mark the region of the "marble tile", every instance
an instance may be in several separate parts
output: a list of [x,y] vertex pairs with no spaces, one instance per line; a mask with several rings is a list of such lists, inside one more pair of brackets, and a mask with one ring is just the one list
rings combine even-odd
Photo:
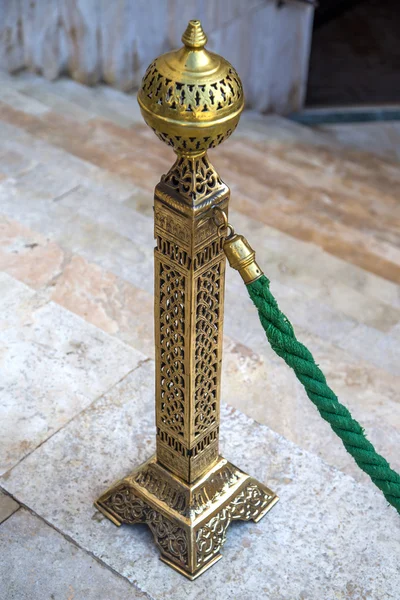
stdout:
[[232,139],[250,141],[261,145],[275,141],[286,143],[301,142],[313,145],[334,145],[335,141],[333,137],[315,128],[305,126],[276,114],[261,114],[252,110],[245,110],[242,114],[240,121],[240,126],[236,130]]
[[26,96],[37,100],[53,111],[78,123],[84,123],[95,117],[95,113],[84,106],[80,106],[59,94],[53,92],[59,88],[52,83],[38,79],[37,81],[20,85],[20,93]]
[[[259,353],[225,336],[224,347],[222,385],[222,398],[254,419],[286,437],[304,449],[315,454],[331,465],[350,475],[360,482],[369,483],[369,478],[359,468],[326,422],[322,419],[293,373],[270,349],[266,340],[264,350]],[[304,331],[298,331],[298,336],[312,351],[328,382],[342,403],[348,407],[352,414],[365,428],[367,436],[377,449],[391,464],[396,471],[400,470],[400,459],[398,451],[400,444],[400,404],[398,400],[400,377],[379,369],[364,361]]]
[[[62,147],[81,158],[128,180],[153,194],[155,185],[159,182],[161,174],[168,171],[176,159],[171,149],[167,146],[160,144],[156,136],[143,124],[131,126],[128,131],[108,121],[94,120],[90,122],[90,132],[81,140],[76,140],[62,131]],[[52,123],[48,123],[43,129],[43,138],[54,144],[53,128],[58,126]]]
[[22,509],[0,527],[0,550],[2,558],[0,562],[0,586],[2,598],[6,600],[108,600],[119,597],[128,600],[144,599],[149,597],[134,586],[105,567],[39,518]]
[[[222,412],[221,442],[224,455],[268,484],[280,494],[278,505],[257,525],[251,523],[231,525],[221,561],[195,582],[189,582],[160,562],[151,535],[142,527],[115,527],[93,508],[92,502],[108,485],[145,459],[154,449],[153,392],[153,364],[146,363],[132,373],[2,478],[1,485],[23,503],[29,501],[30,508],[82,548],[137,585],[151,597],[160,600],[169,597],[203,600],[213,597],[249,599],[261,595],[281,599],[305,597],[309,600],[330,596],[345,600],[352,593],[354,597],[395,597],[400,582],[397,561],[400,545],[397,523],[398,515],[372,486],[364,486],[328,466],[315,456],[303,450],[229,406],[224,406]],[[392,531],[390,536],[382,535],[382,531]]]
[[151,136],[144,125],[135,125],[128,131],[110,122],[97,119],[92,120],[86,124],[82,123],[77,127],[72,127],[72,121],[50,111],[42,118],[36,118],[21,111],[16,110],[0,101],[0,120],[22,129],[47,142],[59,147],[82,160],[93,164],[119,176],[126,178],[134,184],[152,191],[159,179],[159,173],[169,169],[173,161],[173,155],[171,150],[160,145],[155,136]]
[[[81,256],[62,251],[58,244],[41,234],[33,231],[8,218],[0,216],[0,269],[33,288],[42,291],[42,296],[55,302],[106,332],[114,335],[147,355],[154,355],[153,326],[153,296],[147,292],[134,286],[125,280],[89,261]],[[150,288],[153,276],[152,265],[147,277]],[[132,248],[132,255],[136,254],[136,248]],[[127,230],[131,226],[127,220]],[[139,221],[142,216],[138,215]]]
[[48,112],[49,108],[43,103],[32,97],[28,97],[16,90],[10,89],[10,86],[0,86],[0,101],[11,106],[16,110],[32,115],[39,116],[43,115]]
[[153,219],[153,204],[152,197],[150,200],[147,190],[137,188],[124,202],[125,205],[144,215]]
[[[46,173],[53,173],[53,178],[57,179],[61,171],[60,179],[64,182],[65,172],[73,173],[73,178],[78,179],[79,183],[108,196],[114,201],[122,201],[129,197],[136,189],[132,182],[120,177],[116,174],[100,168],[94,164],[83,160],[60,147],[48,143],[44,140],[29,133],[22,128],[3,121],[1,125],[2,135],[0,142],[0,152],[15,152],[22,155],[27,159],[36,161],[40,169]],[[36,189],[41,177],[36,177],[34,172],[30,181],[27,177],[25,181],[29,190]],[[76,181],[74,182],[70,189],[74,188]]]
[[[107,210],[107,199],[101,197],[97,200],[104,209],[98,217],[95,212],[96,199],[94,195],[83,188],[82,193],[78,190],[69,194],[60,202],[50,204],[44,199],[33,204],[27,200],[27,208],[24,212],[23,218],[31,222],[70,253],[79,254],[88,261],[94,263],[150,294],[153,292],[153,238],[151,220],[118,203]],[[313,288],[318,285],[318,277],[306,279],[307,286],[300,275],[299,279],[293,278],[293,288],[274,280],[273,291],[282,307],[294,324],[334,343],[339,343],[345,349],[354,348],[350,333],[358,327],[358,321],[342,313],[341,309],[384,330],[398,321],[399,310],[365,297],[361,303],[358,290],[342,293],[348,300],[341,300],[340,292],[331,293],[322,286],[318,292]],[[239,304],[244,309],[238,313],[245,320],[250,306],[246,291],[237,274],[229,272],[227,279],[227,316],[232,305],[232,315]],[[384,368],[387,363],[392,372],[397,370],[396,362],[399,349],[397,343],[388,338],[386,344],[392,352],[379,355],[369,343],[355,349],[363,358]],[[269,259],[272,236],[267,236],[261,228],[252,229],[248,222],[242,231],[249,230],[251,243],[259,249],[260,263],[272,266],[279,260],[279,249],[272,243],[275,261]],[[261,340],[261,348],[265,341],[258,322],[252,329],[244,327],[241,319],[231,325],[227,319],[227,333],[239,341],[258,351],[257,339]],[[373,327],[365,327],[366,340],[383,339],[383,335]],[[311,259],[312,248],[307,248],[302,257],[306,263]],[[329,303],[337,297],[340,301],[339,306],[330,307]],[[278,267],[275,274],[281,279]],[[292,284],[291,279],[286,276],[286,281]],[[120,235],[119,230],[127,235]]]
[[397,323],[391,330],[391,336],[394,337],[400,341],[400,323]]
[[370,328],[360,322],[348,338],[338,341],[338,346],[375,365],[385,369],[394,374],[399,374],[400,354],[400,347],[397,339],[391,336]]
[[[344,263],[309,244],[302,243],[261,224],[247,216],[234,212],[231,218],[256,248],[261,264],[266,264],[271,277],[277,276],[279,280],[329,305],[338,312],[343,313],[359,322],[387,331],[400,320],[400,298],[399,287],[371,274],[369,278],[372,290],[374,282],[377,294],[372,298],[363,291],[352,287],[352,279],[347,276],[347,280],[337,282],[332,286],[328,278],[329,270],[334,274]],[[69,193],[63,200],[63,205],[74,209],[75,212],[109,228],[115,232],[129,238],[141,247],[153,247],[153,220],[148,218],[152,213],[152,200],[148,196],[145,210],[147,218],[143,218],[139,211],[132,212],[124,207],[133,205],[137,209],[137,203],[133,200],[123,205],[109,202],[107,198],[99,195],[82,186]],[[396,305],[395,309],[382,299],[378,299],[378,291],[387,288],[392,302]],[[306,266],[312,258],[313,268],[311,272]],[[144,190],[140,197],[146,196]]]
[[[347,215],[347,219],[361,217],[370,218],[374,216],[369,210],[374,207],[377,216],[386,217],[390,216],[390,210],[394,210],[394,216],[399,214],[392,187],[398,181],[400,176],[398,163],[372,154],[364,154],[335,144],[323,143],[312,129],[306,128],[318,143],[311,144],[300,135],[288,143],[276,136],[265,136],[261,143],[233,138],[231,142],[220,147],[214,154],[221,156],[221,160],[234,160],[235,153],[243,159],[242,171],[244,176],[248,176],[263,166],[264,170],[258,170],[259,181],[263,181],[272,169],[275,183],[284,183],[282,176],[286,173],[286,180],[289,184],[297,181],[304,189],[326,191],[327,197],[321,196],[326,210],[341,209],[338,214]],[[317,195],[313,199],[313,207],[320,208]],[[328,202],[334,189],[336,193],[332,203]],[[379,199],[374,195],[378,189],[382,195]],[[346,206],[346,199],[356,201]],[[379,226],[380,222],[375,219],[375,226]]]
[[[128,206],[110,202],[108,198],[81,185],[68,192],[55,204],[47,200],[39,189],[35,196],[24,191],[22,187],[11,184],[0,186],[0,193],[4,197],[3,210],[15,217],[20,214],[25,223],[40,230],[60,242],[65,248],[77,252],[128,279],[137,286],[152,292],[152,267],[153,227],[152,220],[133,210]],[[369,274],[363,277],[359,273],[360,269],[355,269],[354,284],[352,288],[353,274],[349,268],[344,269],[345,263],[322,252],[308,243],[295,249],[296,241],[265,226],[261,226],[253,219],[234,213],[232,220],[240,225],[240,229],[257,249],[259,261],[267,270],[268,275],[275,281],[275,277],[317,301],[315,310],[320,312],[319,305],[329,305],[336,313],[345,315],[386,332],[399,321],[399,289],[395,285]],[[332,286],[329,277],[335,277],[339,269],[343,270],[342,281]],[[107,247],[113,246],[115,257],[108,256],[107,250],[103,251],[105,235],[108,239]],[[129,268],[125,270],[120,258],[121,251],[129,263]],[[306,266],[312,258],[314,268],[311,272]],[[382,291],[383,300],[378,300],[379,289]],[[134,245],[130,248],[126,238],[131,239]],[[394,304],[396,308],[391,307],[385,299]],[[21,215],[21,206],[25,209]]]
[[[256,142],[246,143],[239,138],[222,147],[216,160],[216,166],[230,173],[230,183],[239,195],[235,205],[244,213],[252,212],[256,217],[297,238],[311,241],[333,254],[396,282],[400,281],[400,257],[399,250],[397,204],[393,192],[399,181],[398,164],[388,164],[378,158],[361,156],[350,151],[344,153],[326,146],[298,142],[290,144],[274,140],[258,148]],[[49,113],[40,118],[3,106],[0,112],[1,118],[85,160],[151,191],[160,174],[171,165],[168,152],[144,126],[136,125],[128,131],[110,122],[95,120],[71,132],[70,122],[59,115]],[[268,195],[268,204],[262,201]]]
[[[283,284],[275,280],[271,285],[271,290],[281,309],[295,326],[327,341],[358,357],[394,374],[398,373],[398,366],[400,358],[400,347],[397,339],[374,328],[358,322],[342,313],[332,309],[316,299],[308,298],[306,294]],[[245,287],[237,274],[227,271],[227,291],[225,303],[225,331],[231,337],[260,353],[265,344],[265,335],[250,301]]]
[[[74,214],[81,216],[114,232],[131,240],[138,246],[151,249],[155,247],[154,234],[154,224],[153,219],[146,216],[128,206],[126,202],[121,203],[111,202],[107,196],[99,194],[85,186],[82,185],[68,193],[62,200],[62,206],[72,209]],[[153,196],[147,193],[147,202],[151,210],[151,216],[153,217]]]
[[339,259],[336,260],[336,268],[332,273],[332,277],[325,281],[325,287],[332,286],[332,280],[338,279],[342,283],[348,284],[354,289],[365,295],[384,303],[398,308],[400,307],[400,286],[397,284]]
[[153,296],[143,290],[137,288],[126,281],[92,263],[79,256],[73,256],[71,260],[64,268],[63,272],[54,284],[50,297],[55,302],[106,332],[116,336],[120,339],[149,356],[153,356],[154,352],[153,314],[154,310]]
[[35,74],[31,73],[27,71],[21,71],[16,77],[16,74],[11,74],[3,70],[0,73],[0,82],[2,86],[7,87],[11,89],[19,91],[20,87],[26,84],[26,80],[28,77],[31,81],[33,79],[37,81],[38,79],[43,80]]
[[128,127],[137,122],[143,122],[135,94],[126,94],[102,84],[89,88],[76,82],[65,79],[59,79],[51,82],[32,73],[24,72],[15,77],[11,77],[4,73],[0,73],[0,82],[9,89],[15,90],[38,101],[62,116],[66,116],[78,122],[85,122],[95,117],[104,118],[124,127]]
[[[36,98],[35,87],[51,94],[55,98],[51,100],[51,108],[62,116],[68,115],[77,120],[75,113],[80,109],[91,115],[92,117],[103,118],[113,122],[122,127],[129,127],[136,121],[141,120],[140,114],[135,97],[125,95],[104,86],[98,86],[91,88],[66,78],[62,78],[58,80],[56,85],[50,82],[41,80],[28,88],[22,87],[21,91],[31,95]],[[74,108],[66,112],[62,109],[64,101]],[[129,100],[133,107],[131,111],[128,110],[128,102],[124,102],[125,98]],[[44,103],[49,105],[49,99],[44,98]],[[59,103],[54,99],[59,98]]]
[[19,509],[19,504],[16,502],[9,496],[0,491],[0,524],[6,520]]
[[[122,117],[125,117],[130,125],[137,123],[143,124],[143,120],[137,100],[137,93],[122,93],[106,85],[98,85],[95,89],[95,98],[97,106],[104,102],[112,111],[112,115],[116,113]],[[116,122],[111,116],[111,121]],[[103,116],[105,115],[98,114],[98,116]]]
[[[153,245],[151,220],[147,220],[143,228],[143,216],[128,207],[122,207],[122,213],[127,212],[131,214],[130,220],[125,222],[124,230],[130,237],[118,233],[118,218],[113,225],[112,218],[107,224],[107,215],[98,218],[94,215],[86,216],[83,209],[81,212],[67,206],[62,200],[55,202],[39,194],[22,192],[13,185],[4,186],[0,186],[0,199],[2,212],[12,219],[18,219],[24,225],[45,235],[49,241],[53,241],[68,254],[77,254],[122,278],[149,293],[153,293]],[[99,202],[108,202],[104,199]]]
[[361,150],[366,153],[371,153],[392,159],[400,159],[400,127],[398,121],[390,122],[381,122],[352,123],[325,125],[314,128],[320,132],[327,135],[338,144]]
[[230,214],[230,219],[237,231],[245,235],[255,249],[258,261],[274,285],[276,281],[300,291],[312,299],[317,299],[325,305],[356,320],[384,331],[388,331],[392,325],[400,320],[400,286],[361,269],[329,254],[318,248],[313,244],[299,241],[248,216],[233,210]]
[[4,177],[12,177],[19,176],[37,166],[38,162],[34,159],[30,157],[26,157],[23,153],[13,150],[8,150],[0,141],[0,172]]
[[333,254],[399,283],[398,220],[398,207],[393,192],[399,182],[399,169],[397,164],[390,164],[377,158],[367,160],[349,153],[341,153],[325,147],[295,143],[287,144],[272,141],[257,150],[255,142],[232,141],[213,155],[212,159],[223,177],[226,171],[230,176],[230,184],[234,190],[232,206],[297,238],[313,242]]
[[40,297],[21,283],[2,273],[1,280],[2,294],[0,300],[1,309],[0,330],[2,385],[0,452],[1,460],[1,472],[5,472],[50,436],[84,408],[138,365],[143,358],[141,353],[104,333],[68,311],[53,303],[41,303]]
[[42,297],[29,287],[18,281],[4,272],[0,272],[1,298],[0,331],[5,331],[10,328],[14,328],[31,322],[31,313],[42,307],[46,302]]
[[62,271],[65,254],[54,241],[50,241],[42,235],[27,228],[15,221],[0,215],[0,269],[33,288],[38,289],[50,284]]
[[51,165],[39,163],[35,168],[19,176],[16,181],[10,180],[10,187],[14,184],[16,188],[22,192],[34,194],[40,197],[57,201],[81,184],[82,180],[82,172],[78,169],[66,169],[61,165]]
[[[338,281],[327,283],[326,281],[322,283],[318,298],[322,303],[330,305],[336,311],[344,314],[356,321],[378,330],[384,333],[389,333],[392,327],[400,321],[400,307],[394,308],[389,304],[377,298],[372,298],[364,294],[350,285]],[[376,281],[377,289],[380,281]]]
[[150,294],[153,292],[153,258],[154,252],[153,245],[140,246],[130,239],[104,226],[94,223],[92,219],[69,213],[70,217],[65,228],[65,222],[60,228],[60,232],[55,235],[61,247],[66,248],[72,253],[81,255],[85,259],[98,265],[103,269],[112,273]]

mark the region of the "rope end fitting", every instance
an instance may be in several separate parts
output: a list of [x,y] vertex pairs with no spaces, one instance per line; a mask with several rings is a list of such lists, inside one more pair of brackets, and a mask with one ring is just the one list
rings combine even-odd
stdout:
[[215,205],[213,209],[215,225],[218,227],[218,233],[219,237],[224,238],[223,249],[231,267],[238,271],[246,285],[250,284],[263,276],[263,273],[255,260],[255,252],[250,245],[244,236],[236,234],[232,226],[228,221],[227,213]]
[[233,234],[224,239],[223,249],[229,262],[230,266],[234,269],[238,270],[243,280],[246,285],[252,283],[261,277],[263,273],[255,260],[255,252],[250,245],[244,236],[233,233]]

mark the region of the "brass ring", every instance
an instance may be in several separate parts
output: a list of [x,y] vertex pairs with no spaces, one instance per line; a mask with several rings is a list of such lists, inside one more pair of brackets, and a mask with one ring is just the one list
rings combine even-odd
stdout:
[[[228,225],[228,218],[225,212],[220,207],[216,206],[214,206],[212,210],[214,214],[213,219],[215,224],[218,228],[218,230],[221,226],[227,227]],[[221,217],[222,215],[223,222],[218,222],[218,218],[217,220],[215,213],[218,212]]]
[[218,230],[217,230],[219,238],[228,238],[232,237],[235,233],[234,229],[230,223],[226,222],[226,224],[224,223],[218,226]]

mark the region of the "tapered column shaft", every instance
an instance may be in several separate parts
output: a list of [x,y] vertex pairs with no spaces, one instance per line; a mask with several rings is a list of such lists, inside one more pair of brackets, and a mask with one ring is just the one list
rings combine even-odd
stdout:
[[210,205],[218,205],[226,211],[229,197],[229,189],[222,182],[208,160],[207,156],[195,158],[180,157],[155,189],[155,235],[157,243],[155,251],[155,308],[157,460],[165,467],[189,483],[201,476],[218,458],[219,413],[224,293],[225,258],[215,224],[210,216]]

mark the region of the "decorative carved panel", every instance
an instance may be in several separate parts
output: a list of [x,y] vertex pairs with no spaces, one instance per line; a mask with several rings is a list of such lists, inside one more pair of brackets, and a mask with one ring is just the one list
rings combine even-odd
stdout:
[[219,262],[201,274],[196,281],[196,329],[195,352],[195,398],[194,431],[196,437],[216,423],[218,413],[217,410],[218,362],[220,349],[218,347],[220,319],[221,263]]
[[214,192],[218,187],[223,185],[221,180],[218,174],[213,167],[206,156],[194,158],[180,156],[176,161],[168,173],[162,177],[162,181],[174,190],[178,192],[182,198],[187,200],[191,203],[196,204]]
[[220,365],[219,347],[222,319],[220,304],[223,290],[224,259],[221,240],[217,237],[215,225],[213,238],[191,251],[178,243],[165,215],[166,211],[163,207],[156,206],[156,213],[163,216],[159,221],[157,239],[156,258],[156,293],[158,297],[157,309],[160,323],[156,350],[159,363],[157,389],[157,452],[159,460],[177,474],[187,480],[199,474],[218,457],[218,440],[219,398],[218,377]]
[[256,483],[250,483],[237,495],[231,503],[224,507],[196,532],[196,566],[199,567],[210,560],[214,555],[218,554],[225,541],[227,529],[232,520],[242,520],[246,521],[257,518],[266,508],[271,501],[272,495]]
[[159,375],[160,393],[160,403],[159,407],[161,423],[179,435],[184,437],[185,429],[185,361],[186,357],[185,340],[185,276],[167,264],[160,263],[159,270],[159,295],[160,345],[159,349],[160,357],[160,371]]
[[157,459],[173,473],[190,482],[197,478],[218,459],[219,403],[219,380],[221,359],[222,313],[225,259],[221,240],[207,203],[215,204],[216,199],[226,207],[229,191],[209,162],[207,156],[199,157],[179,157],[157,187],[155,197],[155,227],[156,247],[155,251],[156,339],[156,383]]
[[176,525],[170,520],[134,494],[130,486],[126,484],[122,484],[119,488],[112,493],[107,499],[103,501],[103,507],[110,508],[113,512],[117,514],[121,522],[129,524],[144,523],[148,525],[154,536],[155,541],[164,554],[184,565],[188,565],[188,542],[187,535],[184,529]]

